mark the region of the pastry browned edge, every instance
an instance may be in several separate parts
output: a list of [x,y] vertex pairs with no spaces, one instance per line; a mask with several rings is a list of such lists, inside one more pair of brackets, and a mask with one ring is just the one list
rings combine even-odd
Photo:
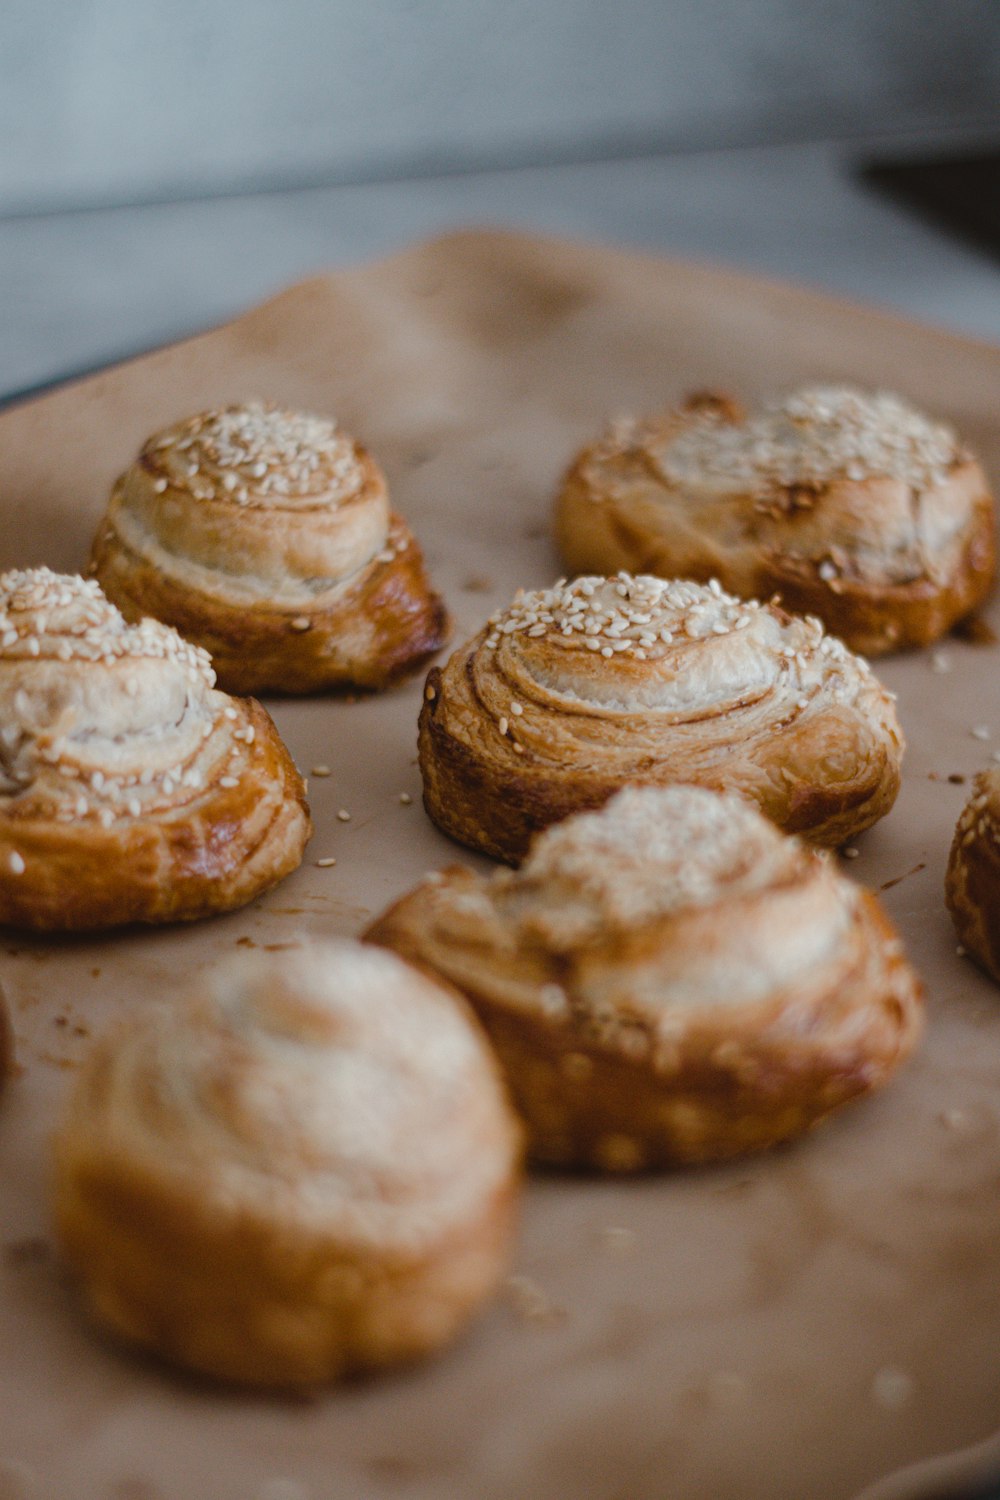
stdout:
[[930,420],[897,396],[835,386],[801,389],[751,415],[726,395],[703,394],[645,421],[619,420],[599,441],[583,449],[569,468],[556,507],[556,540],[569,568],[581,572],[629,571],[706,580],[715,576],[727,590],[744,597],[768,598],[777,592],[788,609],[815,615],[852,649],[871,655],[932,642],[976,607],[989,591],[995,574],[995,507],[987,477],[950,427]]
[[90,570],[130,621],[152,614],[209,651],[221,686],[233,692],[307,692],[340,687],[382,688],[423,665],[448,638],[448,617],[442,601],[430,586],[420,548],[402,518],[391,512],[384,474],[366,449],[328,419],[254,403],[203,412],[149,438],[136,461],[118,480],[93,545]]
[[365,938],[390,948],[465,993],[488,1031],[529,1132],[529,1152],[544,1163],[622,1171],[726,1159],[795,1137],[843,1104],[883,1085],[914,1046],[922,1027],[922,989],[877,898],[841,876],[832,858],[780,833],[743,800],[693,787],[625,788],[599,812],[578,814],[539,835],[521,869],[484,876],[456,867],[428,877],[371,925]]
[[236,699],[216,690],[208,655],[153,619],[131,626],[92,582],[40,568],[0,574],[0,923],[37,931],[68,931],[196,919],[244,905],[298,867],[311,827],[302,780],[268,713],[253,699]]
[[573,812],[599,806],[626,782],[660,785],[685,781],[744,794],[778,825],[820,844],[837,845],[850,840],[890,810],[898,790],[903,741],[891,698],[865,664],[812,619],[794,617],[775,606],[728,597],[718,586],[621,574],[613,578],[587,577],[518,596],[506,611],[497,612],[480,633],[429,674],[420,718],[419,754],[426,810],[442,830],[465,844],[513,864],[523,857],[533,833]]
[[452,1339],[495,1289],[507,1263],[518,1196],[521,1134],[484,1036],[458,996],[388,953],[342,940],[278,956],[240,955],[194,978],[168,1006],[134,1009],[96,1045],[84,1064],[56,1138],[55,1213],[59,1242],[95,1319],[123,1339],[200,1373],[247,1386],[306,1388],[354,1371],[379,1369],[428,1355]]
[[973,790],[957,823],[946,874],[945,897],[961,944],[994,978],[1000,981],[1000,769],[988,769],[977,776]]

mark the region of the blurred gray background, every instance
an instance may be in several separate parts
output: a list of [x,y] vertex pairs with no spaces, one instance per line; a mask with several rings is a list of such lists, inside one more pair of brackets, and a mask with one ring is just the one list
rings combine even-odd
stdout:
[[4,0],[0,31],[0,211],[15,212],[161,199],[296,183],[363,181],[615,154],[962,126],[995,121],[1000,97],[1000,6],[993,0],[789,0],[498,0],[188,0],[153,5],[138,0]]
[[501,223],[731,262],[888,303],[987,336],[1000,337],[1000,301],[990,260],[924,227],[855,183],[849,167],[858,155],[1000,138],[1000,0],[475,0],[0,0],[0,393],[214,323],[311,271],[388,252],[409,240],[458,225]]

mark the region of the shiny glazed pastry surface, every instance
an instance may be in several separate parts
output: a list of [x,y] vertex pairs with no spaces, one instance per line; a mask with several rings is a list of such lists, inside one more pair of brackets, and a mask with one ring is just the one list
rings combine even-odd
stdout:
[[149,438],[135,463],[118,480],[93,547],[90,567],[105,591],[131,620],[152,614],[209,650],[221,684],[229,690],[304,692],[345,685],[379,688],[420,665],[441,646],[448,632],[445,608],[428,583],[420,549],[404,522],[391,512],[384,476],[368,452],[327,418],[252,403],[204,412]]
[[543,1162],[618,1171],[726,1158],[800,1134],[843,1102],[880,1086],[914,1047],[922,1025],[921,988],[877,899],[839,874],[832,858],[782,834],[741,799],[688,786],[624,789],[600,811],[576,815],[538,836],[522,868],[483,877],[458,867],[428,877],[373,924],[366,936],[451,982],[470,999],[498,1050],[516,1103],[528,1122],[531,1153]]
[[41,568],[0,574],[0,923],[39,931],[101,928],[133,922],[162,923],[211,915],[249,902],[297,867],[311,828],[303,784],[269,716],[256,701],[233,699],[216,688],[207,655],[155,620],[130,626],[94,582]]
[[718,586],[625,575],[585,578],[519,596],[428,678],[420,722],[419,748],[426,809],[440,828],[462,842],[513,864],[524,856],[531,834],[574,811],[599,806],[623,784],[689,782],[742,793],[779,825],[821,844],[840,845],[885,814],[897,796],[903,741],[891,698],[865,664],[813,620],[789,616],[779,608],[726,596]]
[[946,874],[946,901],[962,945],[994,978],[1000,981],[1000,769],[990,769],[977,775],[973,791],[957,823]]
[[506,1262],[519,1176],[520,1134],[487,1043],[459,997],[387,953],[343,940],[277,956],[241,955],[199,976],[171,1006],[137,1009],[96,1044],[83,1068],[56,1139],[55,1211],[60,1242],[95,1318],[126,1340],[208,1375],[257,1386],[307,1386],[353,1370],[382,1367],[429,1353],[448,1340],[494,1289]]
[[894,395],[820,386],[797,391],[749,416],[729,398],[704,394],[653,419],[616,422],[601,440],[583,450],[569,469],[556,509],[558,543],[570,568],[583,572],[628,570],[706,580],[712,576],[741,597],[768,598],[777,591],[788,609],[816,615],[853,649],[872,654],[933,641],[985,597],[995,572],[995,506],[985,474],[949,427],[932,421]]

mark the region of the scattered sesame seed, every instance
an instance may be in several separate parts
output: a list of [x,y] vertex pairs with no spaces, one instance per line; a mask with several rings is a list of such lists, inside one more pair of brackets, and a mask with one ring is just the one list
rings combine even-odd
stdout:
[[331,769],[328,765],[322,764],[311,768],[310,774],[318,778],[325,778],[331,775]]
[[351,813],[344,809],[339,809],[336,815],[338,820],[345,823],[351,821]]
[[20,875],[24,873],[26,868],[26,864],[22,855],[17,851],[11,851],[8,858],[9,867],[12,873],[16,875]]
[[404,791],[399,794],[399,801],[402,805],[407,806],[411,805],[413,800],[412,795]]
[[985,741],[990,738],[991,732],[988,726],[982,725],[972,726],[970,730],[971,736],[980,741]]
[[952,668],[951,659],[947,653],[942,650],[936,650],[931,654],[930,663],[932,671],[939,674],[944,674],[950,672]]
[[855,847],[847,847],[842,850],[843,856],[848,859],[853,859],[858,858],[860,854],[860,850]]
[[501,736],[506,736],[509,726],[509,720],[505,717],[501,717],[498,722],[498,730]]
[[337,862],[335,857],[323,857],[315,861],[317,868],[329,868],[335,866]]
[[308,617],[300,615],[295,617],[290,620],[290,628],[296,631],[301,632],[309,630],[311,626],[311,622]]

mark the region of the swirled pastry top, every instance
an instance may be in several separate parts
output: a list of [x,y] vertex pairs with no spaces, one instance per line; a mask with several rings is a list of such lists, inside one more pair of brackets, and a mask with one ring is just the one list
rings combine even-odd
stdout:
[[214,675],[207,653],[183,640],[175,631],[150,619],[130,626],[93,581],[38,568],[0,574],[0,796],[44,801],[52,795],[60,805],[54,815],[70,818],[98,817],[103,822],[139,814],[178,786],[200,787],[215,748],[207,743],[231,701],[214,688]]
[[[838,842],[881,816],[895,797],[903,742],[890,697],[865,664],[811,618],[791,617],[777,607],[729,597],[714,581],[708,585],[623,574],[611,578],[583,577],[519,596],[429,680],[422,719],[421,758],[428,809],[446,831],[508,859],[522,856],[531,831],[583,807],[598,805],[625,782],[696,782],[747,794],[777,823],[821,842]],[[471,824],[489,822],[489,788],[497,800],[495,823],[509,827],[511,837],[476,839]]]
[[691,786],[624,788],[599,811],[577,814],[539,834],[521,868],[483,878],[462,870],[431,877],[396,909],[405,929],[420,945],[402,948],[458,985],[509,1006],[537,1010],[553,1018],[572,1013],[585,1030],[602,1027],[607,1041],[622,1040],[639,1024],[653,1036],[670,1033],[678,1016],[694,1010],[734,1011],[799,987],[823,990],[857,965],[855,922],[861,891],[840,875],[832,860],[785,836],[743,799]]
[[478,1212],[489,1193],[509,1177],[518,1139],[487,1045],[455,996],[387,952],[341,940],[273,957],[242,954],[200,975],[187,994],[168,1007],[138,1010],[98,1044],[80,1081],[62,1131],[68,1153],[127,1159],[151,1178],[188,1195],[197,1184],[201,1213],[251,1217],[291,1237],[305,1230],[349,1250],[418,1255]]
[[36,930],[82,930],[130,923],[188,920],[236,907],[259,895],[297,866],[311,827],[302,781],[265,710],[253,700],[236,700],[217,690],[208,655],[153,619],[130,625],[93,582],[40,568],[0,574],[0,922]]
[[314,603],[384,552],[389,560],[390,511],[384,479],[368,453],[329,418],[255,402],[203,412],[151,437],[116,486],[108,521],[125,547],[184,579],[201,592],[243,593],[251,600],[263,596],[280,603]]
[[557,517],[560,543],[571,566],[585,571],[642,565],[645,571],[702,578],[710,571],[737,594],[764,597],[779,588],[790,608],[818,613],[856,648],[873,651],[932,639],[981,598],[992,579],[994,546],[993,502],[984,474],[951,427],[931,420],[892,393],[833,386],[801,389],[748,416],[729,398],[701,395],[657,418],[616,423],[602,440],[582,452],[568,474]]

